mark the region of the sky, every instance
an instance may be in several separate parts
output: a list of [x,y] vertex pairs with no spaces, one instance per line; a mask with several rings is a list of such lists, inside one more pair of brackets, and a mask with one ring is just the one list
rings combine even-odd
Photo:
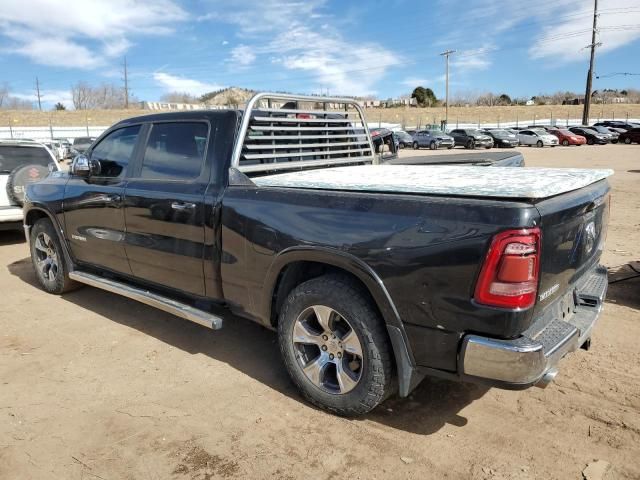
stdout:
[[[405,0],[368,1],[328,0],[63,0],[2,0],[0,11],[0,85],[7,83],[13,96],[35,101],[35,80],[38,76],[45,108],[59,101],[71,107],[70,86],[78,82],[122,84],[122,62],[126,55],[131,93],[140,100],[156,101],[167,92],[178,91],[198,95],[232,85],[259,90],[368,96],[388,98],[410,93],[418,85],[432,88],[439,99],[445,95],[445,59],[438,54],[448,49],[457,51],[450,58],[450,96],[491,91],[521,98],[563,90],[584,91],[593,17],[593,2],[586,0],[542,0],[535,2],[505,0]],[[640,0],[600,0],[595,73],[594,88],[640,88],[640,75],[618,75],[622,73],[640,73]]]

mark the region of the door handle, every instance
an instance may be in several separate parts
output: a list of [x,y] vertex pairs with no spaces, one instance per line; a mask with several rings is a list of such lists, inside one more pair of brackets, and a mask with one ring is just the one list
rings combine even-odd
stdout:
[[187,210],[191,210],[196,208],[196,204],[195,203],[185,202],[174,202],[170,205],[172,209],[182,211]]

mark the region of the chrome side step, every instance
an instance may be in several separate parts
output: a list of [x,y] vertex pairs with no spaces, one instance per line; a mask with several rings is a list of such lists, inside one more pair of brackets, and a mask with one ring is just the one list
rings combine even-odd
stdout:
[[191,306],[143,289],[132,286],[85,272],[79,271],[71,271],[69,276],[72,280],[118,294],[156,308],[215,330],[221,329],[223,321],[222,318],[205,311],[197,309]]

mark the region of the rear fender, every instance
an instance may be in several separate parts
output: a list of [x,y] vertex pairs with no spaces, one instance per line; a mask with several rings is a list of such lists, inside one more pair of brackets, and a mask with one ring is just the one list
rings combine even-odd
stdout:
[[334,266],[352,274],[361,280],[373,298],[385,322],[395,356],[398,373],[400,396],[406,396],[425,377],[417,371],[416,365],[404,327],[397,310],[387,290],[382,281],[378,276],[366,263],[354,256],[345,252],[325,247],[292,247],[281,252],[271,265],[266,277],[263,290],[264,294],[260,305],[261,317],[267,319],[271,318],[272,301],[279,275],[288,264],[300,261],[315,262]]

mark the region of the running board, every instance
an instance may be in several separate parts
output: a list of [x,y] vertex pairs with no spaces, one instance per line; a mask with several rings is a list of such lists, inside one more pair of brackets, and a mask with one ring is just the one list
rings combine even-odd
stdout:
[[217,330],[222,328],[223,319],[210,313],[193,307],[188,305],[143,289],[88,273],[80,271],[73,271],[69,273],[69,278],[75,281],[108,291],[140,302],[212,329]]

